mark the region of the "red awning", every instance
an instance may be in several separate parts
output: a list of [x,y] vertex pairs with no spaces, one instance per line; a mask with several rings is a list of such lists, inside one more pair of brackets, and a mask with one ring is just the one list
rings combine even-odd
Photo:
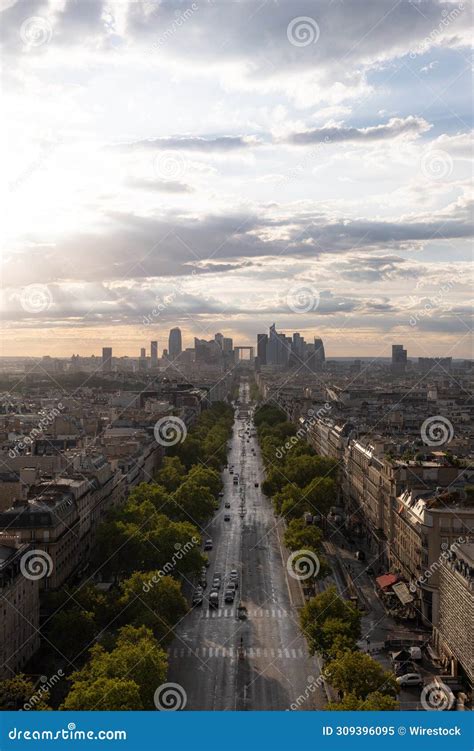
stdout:
[[398,576],[395,574],[386,574],[381,576],[376,579],[377,584],[381,589],[385,589],[390,587],[398,581]]

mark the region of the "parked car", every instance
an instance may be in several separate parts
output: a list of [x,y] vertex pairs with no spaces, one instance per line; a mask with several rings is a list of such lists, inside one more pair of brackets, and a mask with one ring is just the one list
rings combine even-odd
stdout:
[[224,596],[224,601],[228,603],[233,603],[234,601],[235,595],[235,591],[232,589],[227,589]]
[[407,674],[400,676],[396,679],[397,683],[401,686],[419,686],[423,685],[423,679],[421,675],[417,673],[407,673]]
[[192,602],[193,606],[197,606],[202,605],[203,599],[203,592],[201,588],[198,588],[194,593],[192,598]]
[[225,504],[225,508],[230,508],[231,506],[230,502],[228,500]]
[[257,481],[256,483],[255,481],[254,485],[257,489],[259,487],[259,483]]
[[224,521],[228,522],[229,520],[230,522],[231,518],[230,514],[225,514],[224,517]]
[[213,544],[212,539],[209,538],[208,540],[207,538],[204,544],[204,549],[205,551],[210,550],[212,550],[213,546]]

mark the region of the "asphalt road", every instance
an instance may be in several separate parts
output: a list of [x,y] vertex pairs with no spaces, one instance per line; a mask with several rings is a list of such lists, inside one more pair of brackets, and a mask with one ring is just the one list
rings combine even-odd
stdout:
[[[260,486],[263,479],[263,467],[256,438],[246,434],[246,419],[240,419],[250,406],[248,384],[243,380],[240,389],[241,408],[237,410],[228,457],[229,466],[234,465],[234,476],[227,469],[223,471],[224,492],[221,505],[203,535],[213,539],[213,550],[209,553],[208,594],[214,572],[221,573],[223,581],[220,593],[218,610],[209,609],[207,599],[187,615],[176,630],[176,637],[169,650],[169,681],[179,684],[186,692],[188,710],[284,710],[296,707],[300,710],[323,709],[326,700],[323,689],[317,682],[319,671],[317,660],[309,657],[305,641],[300,633],[297,621],[298,615],[292,602],[284,560],[275,527],[275,519],[270,502],[261,493]],[[233,605],[224,603],[225,578],[233,568],[239,571],[239,588]],[[237,608],[240,598],[247,608],[248,616],[244,622],[237,618]],[[239,474],[239,485],[233,485],[235,474]],[[224,521],[225,514],[230,514],[230,521]],[[225,508],[225,502],[230,502],[230,509]],[[240,511],[241,504],[244,508],[243,517]]]

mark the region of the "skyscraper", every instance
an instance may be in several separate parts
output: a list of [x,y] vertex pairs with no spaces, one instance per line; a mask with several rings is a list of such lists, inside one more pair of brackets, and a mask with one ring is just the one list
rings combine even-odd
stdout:
[[110,373],[112,370],[112,347],[104,347],[102,350],[102,372],[106,373]]
[[320,372],[324,369],[325,359],[325,354],[324,345],[320,337],[314,337],[314,343],[313,348],[309,355],[308,360],[308,365],[311,371],[315,373]]
[[258,365],[267,365],[267,354],[268,338],[268,334],[264,333],[260,333],[262,334],[257,334],[257,349]]
[[392,347],[392,372],[396,375],[400,375],[404,374],[406,370],[407,360],[407,350],[405,350],[401,344],[393,344]]
[[216,333],[214,338],[222,350],[223,350],[224,338],[223,334],[221,333]]
[[228,337],[224,337],[223,340],[223,350],[225,353],[232,354],[233,352],[233,339]]
[[158,365],[158,342],[156,341],[151,341],[150,344],[150,352],[151,368],[156,368]]
[[176,328],[171,329],[169,335],[169,348],[168,346],[169,358],[172,360],[179,356],[182,351],[182,340],[181,331],[178,327],[174,327]]

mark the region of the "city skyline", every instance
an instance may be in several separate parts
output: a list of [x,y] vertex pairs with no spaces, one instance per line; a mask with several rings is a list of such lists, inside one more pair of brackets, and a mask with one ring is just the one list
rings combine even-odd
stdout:
[[12,0],[2,3],[4,83],[3,97],[9,147],[5,154],[3,304],[5,356],[98,352],[106,341],[119,354],[136,350],[144,339],[159,338],[173,325],[180,325],[185,341],[219,330],[247,346],[276,319],[282,330],[300,331],[308,339],[316,330],[334,356],[375,356],[400,339],[417,356],[470,357],[470,158],[471,115],[469,101],[468,5],[432,0],[422,2],[365,1],[363,18],[354,4],[333,2],[264,3],[252,11],[247,3],[86,3]]

